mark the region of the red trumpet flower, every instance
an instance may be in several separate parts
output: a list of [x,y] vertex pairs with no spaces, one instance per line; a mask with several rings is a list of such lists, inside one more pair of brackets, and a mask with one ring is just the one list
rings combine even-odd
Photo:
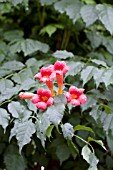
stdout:
[[56,73],[56,78],[58,85],[58,94],[62,94],[63,80],[63,75],[66,74],[69,69],[69,68],[64,61],[56,61],[56,63],[54,65],[54,69]]
[[19,95],[20,99],[32,99],[35,95],[36,97],[36,94],[29,92],[20,92]]
[[72,86],[69,88],[69,92],[66,92],[65,95],[67,99],[67,101],[71,103],[71,104],[75,106],[79,106],[80,104],[84,104],[87,100],[87,98],[83,93],[85,89],[74,87],[76,86]]
[[36,104],[36,107],[39,109],[44,110],[49,106],[53,104],[54,99],[52,97],[51,91],[50,90],[46,90],[42,88],[39,88],[37,92],[36,97],[35,95],[32,99],[32,103]]
[[41,71],[34,76],[36,78],[41,82],[45,82],[48,87],[50,90],[52,94],[53,97],[54,95],[53,82],[52,82],[56,76],[56,74],[54,70],[54,66],[52,65],[51,65],[47,67],[43,67],[39,70]]

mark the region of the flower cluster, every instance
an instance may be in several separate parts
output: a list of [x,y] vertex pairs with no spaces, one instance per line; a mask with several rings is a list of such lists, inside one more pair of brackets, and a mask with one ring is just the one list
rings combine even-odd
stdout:
[[[63,88],[64,74],[66,74],[68,72],[69,68],[64,61],[56,61],[56,63],[47,67],[43,67],[39,70],[41,71],[35,75],[34,78],[38,79],[40,82],[41,83],[43,82],[47,84],[48,90],[42,89],[44,88],[40,88],[37,90],[37,94],[32,93],[28,92],[20,92],[19,95],[20,99],[31,99],[32,103],[35,104],[38,109],[45,110],[46,108],[54,103],[54,96],[56,95],[63,94],[66,96],[67,102],[69,102],[73,105],[75,106],[79,106],[80,104],[84,104],[87,100],[87,98],[83,93],[85,89],[81,88],[76,88],[78,87],[72,86],[70,87],[68,92],[63,92]],[[56,79],[58,86],[58,91],[55,95],[54,88],[53,80]]]

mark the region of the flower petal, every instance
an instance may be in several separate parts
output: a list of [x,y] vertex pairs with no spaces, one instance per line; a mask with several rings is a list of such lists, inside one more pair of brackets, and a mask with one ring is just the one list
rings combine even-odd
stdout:
[[69,69],[69,68],[64,61],[58,61],[58,59],[54,65],[54,70],[55,70],[57,74],[62,74],[60,73],[65,74],[66,74]]
[[44,102],[38,102],[37,104],[36,102],[36,106],[38,109],[45,110],[47,108],[47,104]]
[[74,94],[78,97],[83,93],[85,89],[81,88],[77,88],[76,86],[71,86],[69,89],[69,93]]
[[50,90],[46,90],[44,89],[42,93],[43,93],[43,96],[46,96],[48,98],[52,96],[51,91]]
[[78,99],[82,105],[83,104],[86,103],[87,99],[86,95],[82,94],[83,95],[80,95]]
[[42,95],[44,90],[43,88],[39,88],[37,91],[38,96],[39,95]]
[[65,66],[65,68],[63,70],[63,74],[66,74],[69,70],[69,66]]
[[41,73],[38,73],[33,77],[36,78],[40,80],[41,76]]
[[46,103],[48,107],[49,106],[53,104],[54,100],[51,96]]
[[39,102],[40,100],[38,95],[35,95],[31,100],[33,104],[35,104]]
[[72,98],[71,97],[70,93],[68,92],[66,92],[65,95],[68,102],[70,102]]
[[75,106],[79,106],[80,105],[80,101],[76,99],[72,99],[70,102],[71,104]]

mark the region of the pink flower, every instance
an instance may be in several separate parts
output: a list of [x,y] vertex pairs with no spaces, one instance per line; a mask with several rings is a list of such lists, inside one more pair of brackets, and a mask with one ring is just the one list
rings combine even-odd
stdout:
[[69,68],[64,61],[56,61],[56,63],[54,65],[54,69],[56,73],[56,78],[58,85],[58,94],[62,94],[63,80],[63,75],[66,74],[69,69]]
[[33,99],[31,98],[36,96],[37,95],[30,92],[20,92],[19,95],[20,99]]
[[56,63],[54,65],[54,69],[56,72],[56,74],[66,74],[69,69],[69,65],[68,67],[64,61],[56,61]]
[[85,89],[81,88],[78,88],[74,86],[72,86],[69,88],[69,92],[66,92],[65,95],[67,99],[67,101],[71,103],[71,104],[75,106],[79,106],[80,104],[84,104],[87,100],[87,98],[83,93]]
[[56,75],[54,71],[54,67],[55,66],[51,65],[47,67],[43,67],[41,68],[39,73],[34,76],[36,78],[41,82],[52,81],[53,81],[56,76]]
[[51,91],[50,90],[46,90],[42,88],[39,88],[37,92],[36,97],[35,95],[32,99],[32,103],[36,104],[36,107],[42,110],[44,110],[49,106],[53,104],[54,99],[52,97]]
[[52,80],[53,81],[56,76],[56,74],[54,70],[54,66],[52,65],[51,65],[47,67],[43,67],[39,70],[41,71],[34,76],[36,78],[41,82],[45,82],[48,87],[52,93],[53,97],[54,95],[53,84]]

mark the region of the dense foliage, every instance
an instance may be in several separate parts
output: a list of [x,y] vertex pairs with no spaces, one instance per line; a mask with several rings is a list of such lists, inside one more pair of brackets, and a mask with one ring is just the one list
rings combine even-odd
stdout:
[[[1,0],[0,3],[0,126],[0,169],[15,170],[37,170],[44,166],[46,170],[97,170],[113,170],[113,79],[113,2],[110,0]],[[44,83],[41,83],[33,77],[37,74],[42,66],[47,66],[56,62],[58,60],[65,61],[70,68],[64,78],[64,87],[63,91],[67,91],[71,85],[86,89],[84,92],[88,99],[85,104],[75,107],[70,104],[66,104],[66,99],[63,94],[54,96],[54,104],[43,111],[39,109],[29,100],[21,100],[17,95],[22,91],[35,93],[41,87],[47,88]],[[54,83],[56,92],[58,88],[57,84]]]

